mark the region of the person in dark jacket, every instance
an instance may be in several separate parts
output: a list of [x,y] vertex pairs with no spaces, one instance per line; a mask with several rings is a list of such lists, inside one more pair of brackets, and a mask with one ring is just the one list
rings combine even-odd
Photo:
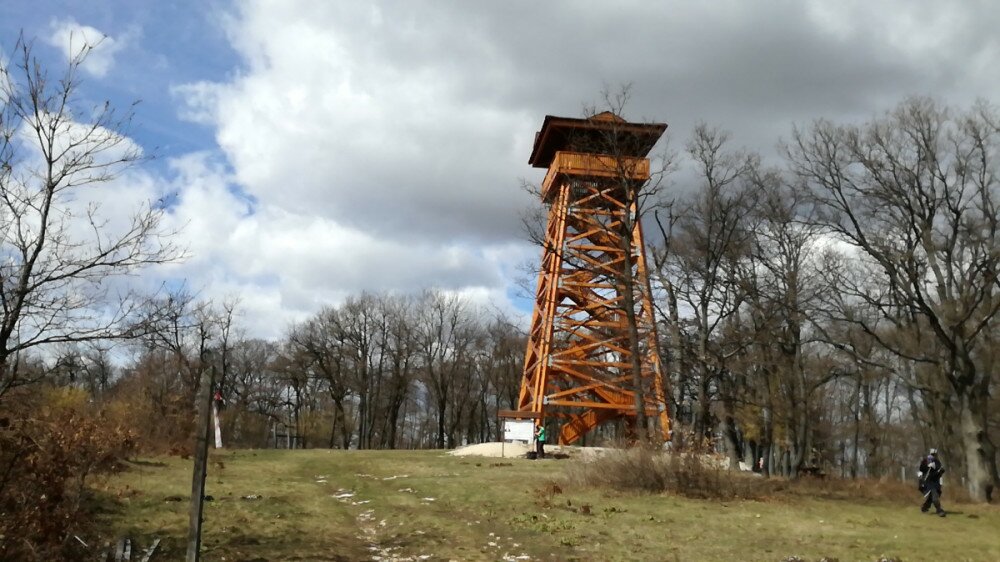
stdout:
[[929,453],[921,462],[919,468],[919,486],[920,490],[924,495],[925,501],[921,507],[921,511],[927,513],[932,503],[935,508],[936,514],[942,517],[946,515],[940,504],[940,497],[942,492],[941,483],[941,478],[945,471],[945,468],[938,457],[937,449],[931,448]]

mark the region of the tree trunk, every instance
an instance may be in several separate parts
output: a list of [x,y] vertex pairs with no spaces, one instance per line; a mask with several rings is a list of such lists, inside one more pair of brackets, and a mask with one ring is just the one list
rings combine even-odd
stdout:
[[959,396],[960,403],[959,422],[960,439],[964,454],[966,473],[966,485],[969,493],[973,500],[991,502],[993,492],[999,482],[996,458],[996,449],[986,432],[986,404],[989,397],[984,393],[979,393],[971,388]]
[[346,417],[346,413],[344,409],[342,399],[334,400],[335,408],[335,416],[339,417],[340,421],[342,447],[344,451],[350,448],[350,432]]
[[436,443],[438,449],[445,449],[445,416],[447,403],[446,399],[439,398],[437,406],[438,411],[437,414],[437,438]]
[[337,413],[335,409],[332,416],[331,430],[328,447],[330,449],[334,449],[336,442],[337,420]]
[[695,437],[700,445],[708,438],[711,416],[709,394],[709,387],[710,379],[708,366],[704,364],[704,360],[699,360],[699,364],[700,378],[698,388],[698,411],[695,423]]
[[393,396],[393,401],[390,407],[388,417],[389,421],[387,442],[390,449],[396,449],[398,441],[400,413],[405,397],[400,393]]
[[[634,259],[632,254],[633,238],[633,232],[631,216],[634,207],[631,203],[624,212],[621,224],[621,248],[623,255],[620,274],[621,278],[620,282],[623,310],[627,324],[629,347],[631,357],[630,366],[636,414],[636,427],[637,437],[642,444],[648,441],[648,433],[642,372],[642,359],[635,306],[635,299],[633,271]],[[627,198],[631,201],[634,196],[626,186]]]
[[743,461],[746,467],[750,467],[751,471],[756,471],[756,462],[760,449],[758,441],[755,439],[746,439],[743,450]]
[[735,421],[729,410],[729,406],[724,400],[723,405],[725,410],[721,416],[720,427],[720,433],[722,434],[727,455],[729,459],[729,468],[732,470],[738,470],[740,457],[739,439],[735,425]]
[[[672,283],[666,283],[670,321],[669,325],[670,341],[670,360],[668,364],[668,372],[671,383],[670,387],[678,389],[676,397],[672,396],[666,397],[674,400],[670,412],[677,418],[683,399],[683,390],[686,385],[683,366],[683,344],[681,340],[680,324],[676,293]],[[676,418],[673,423],[677,423]]]
[[709,393],[712,371],[708,363],[709,332],[708,307],[708,298],[702,295],[698,321],[698,368],[700,375],[698,391],[699,411],[696,427],[697,437],[701,443],[710,440],[711,416],[711,407]]
[[860,397],[861,383],[859,374],[855,390],[854,399],[854,428],[851,470],[851,478],[856,479],[859,475],[860,471],[859,460],[860,436]]
[[772,476],[774,473],[773,432],[773,418],[771,408],[766,406],[763,410],[763,433],[761,451],[761,457],[764,461],[762,469],[762,473],[767,477]]

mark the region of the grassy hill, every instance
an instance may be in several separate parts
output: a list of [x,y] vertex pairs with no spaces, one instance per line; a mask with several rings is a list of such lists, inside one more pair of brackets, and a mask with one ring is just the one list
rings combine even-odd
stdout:
[[[801,493],[780,494],[762,501],[705,501],[672,496],[624,493],[569,484],[564,475],[574,460],[530,460],[447,456],[440,451],[290,451],[264,450],[213,453],[206,487],[213,500],[205,505],[204,561],[348,560],[784,560],[796,555],[802,559],[877,560],[882,556],[905,560],[1000,560],[1000,509],[992,506],[944,504],[953,513],[945,519],[919,513],[917,492],[903,498],[862,501]],[[105,500],[101,523],[117,536],[128,535],[144,546],[157,536],[163,540],[154,560],[183,560],[192,462],[172,457],[143,460],[99,487]]]

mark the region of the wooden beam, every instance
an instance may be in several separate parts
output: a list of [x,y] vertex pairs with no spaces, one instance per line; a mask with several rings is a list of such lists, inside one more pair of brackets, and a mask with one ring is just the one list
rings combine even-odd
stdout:
[[525,419],[539,419],[542,417],[540,413],[528,411],[506,410],[498,410],[497,416],[500,418]]

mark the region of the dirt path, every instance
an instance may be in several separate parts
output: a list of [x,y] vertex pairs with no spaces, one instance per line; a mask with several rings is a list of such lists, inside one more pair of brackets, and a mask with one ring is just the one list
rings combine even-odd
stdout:
[[[360,509],[355,518],[359,531],[356,537],[365,543],[370,554],[372,562],[417,562],[431,559],[433,555],[424,553],[413,555],[405,555],[401,553],[402,547],[385,544],[384,536],[389,526],[389,521],[385,518],[379,518],[373,508],[365,507],[372,503],[370,499],[359,497],[358,493],[349,489],[338,489],[330,496],[335,500]],[[355,474],[356,477],[376,480],[389,481],[407,477],[407,475],[393,476],[379,479],[367,474]],[[414,493],[411,488],[400,489],[397,493]],[[317,477],[316,483],[327,483],[326,477]]]
[[[380,517],[374,508],[370,507],[371,499],[363,497],[355,490],[340,488],[330,495],[335,500],[358,509],[355,518],[359,531],[356,537],[365,544],[373,562],[418,562],[433,559],[439,559],[436,555],[424,552],[417,554],[404,554],[402,546],[387,544],[392,541],[391,531],[394,525],[388,518]],[[505,537],[490,531],[485,544],[479,548],[480,553],[492,559],[507,562],[527,562],[533,559],[528,555],[519,551],[522,545],[509,536]],[[437,497],[421,496],[418,491],[408,486],[403,486],[403,479],[410,477],[405,474],[380,478],[367,474],[354,474],[358,478],[372,480],[380,488],[384,489],[379,492],[382,497],[392,494],[408,494],[419,498],[420,504],[429,508],[437,502]],[[315,481],[319,484],[327,484],[327,477],[317,476]],[[424,535],[424,531],[416,530],[411,533],[416,536]]]

